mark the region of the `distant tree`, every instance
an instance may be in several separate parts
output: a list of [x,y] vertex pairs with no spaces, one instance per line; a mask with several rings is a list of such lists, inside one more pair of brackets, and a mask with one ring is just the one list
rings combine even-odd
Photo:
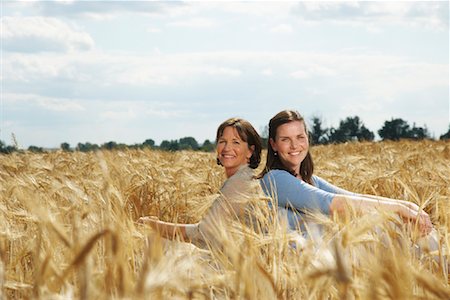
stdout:
[[444,134],[440,136],[440,140],[449,140],[450,138],[450,124],[449,127],[448,131]]
[[267,149],[268,145],[269,131],[269,127],[270,126],[266,125],[262,128],[260,138],[261,136],[262,145],[263,149]]
[[7,145],[2,141],[0,141],[0,153],[9,154],[13,152],[18,151],[17,147],[9,145]]
[[180,139],[179,140],[179,150],[198,150],[199,148],[198,142],[192,137],[185,137]]
[[412,129],[408,131],[408,138],[416,140],[421,140],[425,139],[430,138],[430,136],[426,127],[416,127],[414,123]]
[[101,145],[101,148],[104,149],[108,150],[112,150],[117,148],[117,143],[113,141],[112,141],[105,143]]
[[43,148],[41,147],[39,147],[31,145],[28,147],[28,151],[36,153],[40,153],[44,152]]
[[399,118],[395,119],[392,118],[390,121],[385,121],[384,125],[378,132],[380,136],[383,140],[392,140],[397,141],[401,139],[410,139],[419,140],[427,138],[431,138],[426,127],[416,127],[414,123],[412,129],[407,122]]
[[316,145],[321,144],[325,144],[329,141],[328,134],[329,130],[327,129],[322,128],[322,121],[319,117],[315,116],[311,117],[312,125],[309,131],[310,131],[311,144]]
[[160,145],[160,149],[162,150],[171,151],[175,151],[179,150],[179,145],[177,140],[173,140],[169,141],[167,140],[163,140]]
[[152,139],[146,139],[142,144],[143,147],[153,148],[155,145],[155,141]]
[[96,144],[92,144],[88,142],[84,143],[78,143],[76,149],[78,151],[84,152],[95,151],[99,149],[99,146]]
[[409,124],[405,121],[399,118],[394,119],[393,117],[390,121],[385,121],[384,125],[383,126],[378,132],[378,133],[382,139],[383,140],[393,140],[397,141],[402,138],[408,138],[409,128]]
[[215,146],[213,145],[215,144],[211,143],[209,139],[206,139],[203,143],[200,149],[203,151],[210,152],[214,151]]
[[71,150],[70,148],[70,144],[65,142],[63,144],[62,142],[60,146],[61,150],[68,152],[72,151]]
[[371,131],[367,129],[361,121],[358,116],[353,117],[348,117],[344,120],[341,120],[338,129],[331,128],[330,130],[329,141],[336,143],[341,143],[349,141],[373,141],[375,135]]

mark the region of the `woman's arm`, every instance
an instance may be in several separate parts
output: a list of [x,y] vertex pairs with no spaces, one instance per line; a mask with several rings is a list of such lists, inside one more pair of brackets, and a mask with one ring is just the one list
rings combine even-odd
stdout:
[[272,170],[263,177],[261,184],[265,193],[278,201],[278,206],[283,207],[287,207],[291,206],[296,209],[303,212],[308,211],[318,211],[328,215],[334,213],[342,214],[350,207],[357,212],[362,213],[379,209],[396,213],[406,221],[417,222],[419,229],[422,234],[427,234],[432,230],[432,225],[428,214],[422,210],[416,205],[407,201],[390,199],[382,197],[357,194],[348,192],[344,195],[326,191],[319,188],[323,182],[317,187],[311,185],[294,177],[286,171],[278,170]]
[[173,239],[177,235],[181,236],[183,240],[187,241],[191,240],[190,239],[186,232],[188,228],[198,226],[198,224],[179,224],[161,221],[157,217],[153,216],[149,216],[145,217],[141,217],[137,222],[149,225],[155,230],[159,232],[162,237],[169,239]]
[[291,207],[302,212],[311,211],[309,212],[318,211],[325,214],[330,214],[329,208],[331,202],[336,194],[325,191],[318,188],[296,178],[286,171],[280,170],[272,170],[263,177],[261,181],[261,185],[265,194],[277,201],[279,207]]
[[366,195],[336,195],[331,202],[330,207],[330,213],[334,213],[343,214],[349,207],[357,212],[362,213],[372,211],[378,209],[395,213],[399,215],[405,222],[416,222],[418,226],[419,232],[423,235],[430,233],[433,228],[429,215],[413,203],[409,203],[406,201],[393,199],[382,197]]

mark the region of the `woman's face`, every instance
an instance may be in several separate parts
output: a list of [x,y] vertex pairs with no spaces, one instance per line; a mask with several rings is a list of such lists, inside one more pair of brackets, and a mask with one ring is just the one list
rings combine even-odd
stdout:
[[222,136],[218,139],[217,146],[217,152],[218,158],[221,163],[224,167],[226,172],[227,177],[232,176],[239,168],[242,165],[248,164],[249,159],[252,156],[253,150],[248,148],[248,143],[242,140],[239,135],[237,131],[234,127],[229,126],[224,129]]
[[304,122],[300,121],[292,121],[277,127],[275,139],[270,139],[270,143],[274,151],[277,152],[281,162],[285,167],[299,174],[301,164],[308,152],[309,148],[309,144],[308,135],[307,135]]

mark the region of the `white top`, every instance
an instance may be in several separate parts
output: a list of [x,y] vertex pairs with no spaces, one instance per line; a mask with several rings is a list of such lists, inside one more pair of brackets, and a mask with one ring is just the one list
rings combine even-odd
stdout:
[[207,243],[213,243],[217,242],[216,236],[220,231],[216,230],[232,220],[238,220],[247,224],[250,216],[252,215],[247,212],[246,207],[250,200],[263,195],[261,187],[257,180],[253,180],[253,170],[246,165],[242,165],[236,173],[225,181],[220,190],[220,194],[215,200],[202,219],[199,223],[186,225],[186,234],[193,244],[198,246],[205,247]]

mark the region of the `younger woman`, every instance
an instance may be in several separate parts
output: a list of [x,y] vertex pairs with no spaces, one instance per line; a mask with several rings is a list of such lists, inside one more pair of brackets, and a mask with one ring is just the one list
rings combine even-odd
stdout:
[[313,174],[314,167],[309,148],[308,132],[303,118],[297,111],[285,110],[275,115],[269,122],[269,142],[266,166],[260,175],[262,188],[266,194],[275,198],[278,202],[278,206],[287,213],[289,224],[292,229],[298,228],[301,223],[305,212],[320,212],[329,216],[335,213],[341,214],[349,209],[362,213],[379,209],[396,213],[406,222],[417,222],[421,235],[428,235],[433,228],[429,215],[412,202],[370,195],[353,193],[337,187],[329,183],[323,179]]

